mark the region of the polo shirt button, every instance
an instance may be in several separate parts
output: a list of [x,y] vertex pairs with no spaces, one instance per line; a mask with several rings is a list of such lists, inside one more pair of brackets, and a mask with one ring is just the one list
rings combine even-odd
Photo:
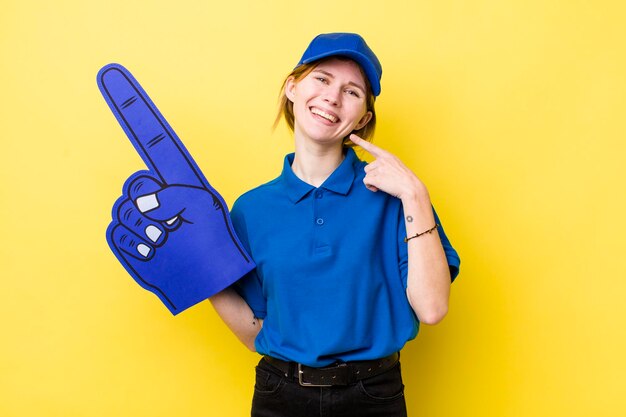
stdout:
[[315,192],[315,196],[317,199],[321,199],[323,196],[323,192],[320,190],[319,190]]
[[323,225],[324,221],[322,218],[317,218],[316,221],[317,225]]

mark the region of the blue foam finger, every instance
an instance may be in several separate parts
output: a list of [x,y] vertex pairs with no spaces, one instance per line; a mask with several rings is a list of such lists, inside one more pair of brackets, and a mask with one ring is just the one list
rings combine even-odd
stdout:
[[[98,71],[97,82],[105,100],[131,142],[149,169],[135,173],[126,182],[123,190],[125,197],[117,201],[112,212],[113,219],[107,230],[107,239],[109,246],[119,261],[139,285],[157,295],[170,311],[176,314],[228,287],[256,266],[243,248],[233,229],[225,202],[218,192],[212,188],[199,168],[171,127],[133,76],[122,65],[110,64]],[[176,213],[192,214],[193,220],[183,220],[178,216],[171,219],[159,219],[159,229],[168,237],[154,243],[138,242],[135,233],[143,239],[149,239],[142,231],[143,224],[136,227],[122,216],[132,216],[134,221],[141,221],[141,214],[151,219],[153,214],[166,208]],[[159,210],[156,195],[169,187],[180,191],[162,195],[172,195]],[[141,207],[137,207],[137,199],[146,195],[154,210],[141,213]],[[119,210],[129,199],[139,211]]]
[[143,89],[128,70],[118,64],[108,64],[100,70],[97,77],[98,85],[105,100],[133,145],[150,170],[158,175],[164,183],[172,184],[209,185],[206,180],[188,152],[176,134]]

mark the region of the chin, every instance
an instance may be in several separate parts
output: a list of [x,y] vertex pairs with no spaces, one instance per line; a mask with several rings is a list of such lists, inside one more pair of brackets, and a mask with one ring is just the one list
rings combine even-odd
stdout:
[[345,133],[337,132],[338,131],[330,132],[324,129],[318,129],[314,127],[313,128],[309,127],[309,129],[304,128],[299,129],[301,137],[306,139],[312,142],[326,145],[341,144],[344,138],[350,134],[350,132]]
[[350,134],[349,132],[344,134],[342,133],[333,132],[331,133],[314,129],[309,130],[311,131],[305,132],[305,136],[317,142],[323,142],[327,143],[338,142],[342,142],[345,137]]

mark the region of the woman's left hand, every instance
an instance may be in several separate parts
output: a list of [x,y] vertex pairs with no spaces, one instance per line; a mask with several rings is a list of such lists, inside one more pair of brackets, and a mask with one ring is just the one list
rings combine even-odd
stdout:
[[366,175],[363,181],[366,187],[371,191],[375,192],[381,190],[402,200],[409,198],[416,198],[428,196],[428,192],[425,185],[421,181],[401,160],[391,153],[361,138],[354,134],[350,134],[349,139],[372,155],[376,159],[364,168]]

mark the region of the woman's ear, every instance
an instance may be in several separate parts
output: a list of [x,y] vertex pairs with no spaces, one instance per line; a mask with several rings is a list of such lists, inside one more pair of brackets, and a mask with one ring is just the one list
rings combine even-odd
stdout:
[[373,114],[371,111],[367,111],[365,115],[361,118],[355,127],[354,130],[359,130],[366,126],[372,118]]
[[294,77],[290,76],[291,77],[288,77],[285,83],[285,95],[289,101],[294,102],[295,98],[295,92],[296,84],[297,84]]

